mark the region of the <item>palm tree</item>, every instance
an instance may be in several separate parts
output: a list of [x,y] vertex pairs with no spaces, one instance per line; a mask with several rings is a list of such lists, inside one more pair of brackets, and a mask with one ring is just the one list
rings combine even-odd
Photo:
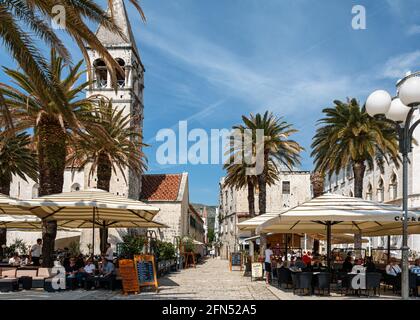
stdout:
[[[37,181],[38,175],[36,157],[35,152],[30,148],[31,138],[27,133],[19,133],[15,135],[8,135],[0,136],[0,193],[7,195],[10,195],[10,185],[12,180],[12,176],[17,175],[27,182],[27,176],[31,178],[32,180]],[[6,244],[7,234],[7,228],[0,228],[0,246]]]
[[7,195],[10,195],[10,185],[14,174],[20,177],[26,182],[28,177],[36,182],[38,179],[38,174],[36,156],[30,145],[31,143],[31,137],[26,133],[22,132],[17,134],[14,136],[0,136],[1,145],[0,152],[0,193]]
[[[73,152],[68,159],[68,162],[74,170],[76,164],[79,169],[91,164],[89,176],[92,176],[96,170],[97,178],[97,188],[110,192],[110,183],[112,172],[116,173],[118,168],[126,181],[125,170],[127,167],[135,174],[139,176],[146,170],[146,160],[141,148],[145,146],[142,142],[142,136],[140,132],[136,127],[130,124],[137,121],[124,108],[120,109],[113,107],[112,101],[101,97],[96,108],[92,111],[85,112],[86,121],[90,123],[86,128],[86,132],[75,136],[72,140],[71,148]],[[108,237],[106,229],[101,229],[101,250],[103,251]]]
[[[269,182],[270,172],[270,163],[275,166],[284,166],[290,170],[292,170],[294,166],[300,164],[300,152],[304,149],[295,141],[288,138],[297,131],[289,124],[281,118],[276,117],[273,113],[266,112],[262,115],[258,113],[254,116],[252,113],[250,117],[242,116],[242,119],[247,129],[251,129],[254,135],[256,134],[257,130],[262,130],[264,137],[264,143],[262,147],[262,151],[264,155],[263,160],[263,171],[257,177],[259,192],[259,215],[266,213],[266,187]],[[253,143],[256,143],[255,138]],[[255,145],[255,150],[258,148]]]
[[[56,18],[58,7],[65,15],[65,30],[74,40],[82,52],[88,63],[89,59],[86,49],[86,44],[100,54],[104,59],[111,74],[112,83],[117,87],[117,72],[123,74],[123,71],[104,46],[97,38],[95,34],[88,26],[88,22],[102,25],[111,31],[118,33],[124,38],[122,31],[118,28],[113,19],[111,9],[111,15],[107,14],[95,1],[87,0],[60,1],[56,0],[33,0],[27,1],[16,0],[12,1],[0,2],[0,38],[14,59],[23,70],[40,89],[43,85],[43,95],[49,95],[49,99],[65,103],[60,92],[48,90],[53,84],[47,62],[39,49],[38,39],[57,51],[68,63],[70,59],[70,54],[52,27],[48,24],[47,20]],[[129,0],[140,13],[145,22],[145,16],[137,0]],[[0,110],[5,107],[0,94]],[[112,3],[116,0],[108,0],[109,5],[112,9]],[[8,116],[9,125],[13,125],[11,120]]]
[[[71,135],[82,130],[85,124],[83,114],[92,109],[93,100],[79,97],[84,96],[84,90],[90,82],[76,84],[84,72],[79,70],[83,61],[78,62],[74,67],[65,65],[62,58],[52,49],[51,54],[51,60],[49,65],[50,83],[55,83],[47,90],[62,97],[62,100],[51,100],[51,95],[46,93],[45,84],[40,85],[28,74],[15,70],[4,68],[5,72],[10,76],[16,87],[0,83],[0,90],[3,94],[7,105],[10,109],[16,122],[16,128],[22,130],[33,129],[37,148],[39,171],[39,196],[62,192],[67,151],[67,144]],[[56,221],[44,221],[43,236],[43,248],[44,266],[52,266],[51,254],[53,250],[57,227]],[[67,66],[68,74],[62,76]]]
[[[231,155],[229,161],[223,166],[226,171],[225,186],[233,188],[239,190],[243,188],[247,188],[248,212],[251,218],[255,216],[255,190],[258,183],[258,178],[256,175],[252,175],[248,174],[247,169],[252,168],[252,165],[249,165],[244,162],[239,163],[235,163],[234,159],[235,157],[235,150],[231,148]],[[267,181],[267,185],[274,185],[278,178],[278,171],[276,166],[270,161],[269,166]]]
[[354,196],[362,199],[363,193],[363,181],[366,168],[372,169],[375,162],[381,168],[383,168],[383,164],[391,159],[397,166],[399,165],[398,144],[398,140],[393,127],[386,121],[370,117],[359,105],[356,99],[347,99],[346,103],[336,100],[334,102],[334,107],[323,109],[325,117],[318,121],[322,126],[318,128],[314,137],[312,145],[313,150],[311,154],[314,158],[316,171],[326,173],[330,178],[333,174],[337,174],[343,169],[351,164],[354,176]]

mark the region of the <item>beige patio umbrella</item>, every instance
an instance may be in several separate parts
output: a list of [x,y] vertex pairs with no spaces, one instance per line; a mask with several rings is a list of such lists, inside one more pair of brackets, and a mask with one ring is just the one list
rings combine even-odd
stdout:
[[[153,227],[158,228],[167,227],[162,224],[152,221],[154,217],[161,209],[136,200],[129,199],[98,189],[90,189],[74,192],[66,192],[58,194],[50,195],[28,200],[17,201],[17,204],[23,208],[27,208],[35,215],[44,220],[57,220],[59,226],[69,228],[83,228],[92,227],[94,232],[95,225],[101,228],[116,227],[129,227],[144,228]],[[92,243],[94,246],[94,235]]]
[[[277,216],[266,221],[257,227],[256,232],[261,233],[275,232],[280,233],[327,233],[327,256],[330,257],[331,241],[331,235],[339,233],[363,233],[379,231],[390,226],[395,226],[396,221],[400,221],[403,215],[401,208],[394,206],[366,200],[334,194],[325,194],[279,214]],[[410,225],[420,225],[420,214],[410,211],[409,216],[414,222],[410,222]]]
[[18,207],[16,203],[18,200],[5,195],[0,193],[0,215],[4,214],[5,215],[31,215],[31,212],[26,209],[27,208],[22,208]]

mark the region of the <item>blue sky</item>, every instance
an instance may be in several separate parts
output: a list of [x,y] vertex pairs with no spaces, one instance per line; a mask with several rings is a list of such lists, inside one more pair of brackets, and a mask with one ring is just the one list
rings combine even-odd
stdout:
[[[146,70],[145,81],[145,112],[144,137],[152,146],[146,150],[149,160],[150,173],[189,171],[190,201],[214,204],[218,203],[218,181],[223,175],[222,165],[160,165],[156,162],[155,153],[159,143],[154,140],[159,129],[177,126],[179,120],[188,120],[188,128],[218,129],[229,128],[241,122],[241,115],[269,110],[293,124],[300,132],[293,137],[307,149],[302,155],[302,170],[312,170],[312,160],[309,155],[311,140],[323,108],[330,106],[333,100],[356,96],[362,103],[371,91],[381,87],[394,93],[394,84],[407,70],[420,70],[420,8],[416,0],[361,0],[357,1],[335,0],[145,0],[141,1],[148,20],[144,25],[132,7],[127,5],[136,41]],[[367,30],[352,30],[352,7],[358,4],[366,6]],[[3,48],[0,52],[1,65],[14,66]],[[75,60],[81,58],[74,45],[69,43]],[[8,81],[0,72],[0,81]]]

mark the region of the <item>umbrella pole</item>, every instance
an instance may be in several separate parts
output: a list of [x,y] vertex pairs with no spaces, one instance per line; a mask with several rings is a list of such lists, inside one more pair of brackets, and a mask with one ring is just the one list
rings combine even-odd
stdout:
[[389,234],[387,237],[387,263],[389,263],[391,254],[391,237]]
[[92,240],[92,255],[94,258],[95,244],[95,213],[96,209],[94,206],[93,211],[93,224],[92,229],[93,227]]
[[329,269],[331,265],[331,221],[327,221],[326,225],[327,227],[327,265]]

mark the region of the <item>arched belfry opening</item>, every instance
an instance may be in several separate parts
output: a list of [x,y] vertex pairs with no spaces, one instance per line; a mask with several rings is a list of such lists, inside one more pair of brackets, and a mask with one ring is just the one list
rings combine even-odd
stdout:
[[124,74],[117,72],[117,81],[118,87],[122,88],[125,87],[126,83],[126,78],[127,74],[126,73],[125,62],[124,60],[120,58],[115,58],[116,61],[123,70],[124,72]]
[[93,64],[94,68],[94,76],[95,84],[97,88],[106,88],[108,83],[108,71],[105,62],[101,59],[96,59]]

